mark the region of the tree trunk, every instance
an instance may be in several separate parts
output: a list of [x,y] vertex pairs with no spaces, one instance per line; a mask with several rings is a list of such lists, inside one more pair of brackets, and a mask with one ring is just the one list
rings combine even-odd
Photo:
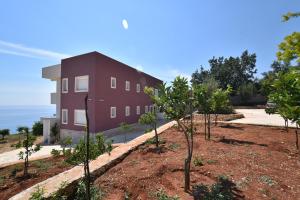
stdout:
[[208,130],[208,140],[210,140],[210,135],[211,137],[210,132],[210,126],[211,122],[210,124],[211,121],[210,114],[208,114],[208,126],[207,124]]
[[90,137],[89,129],[89,125],[88,108],[88,95],[86,95],[85,99],[85,103],[86,121],[86,157],[85,161],[86,177],[85,176],[86,182],[86,196],[88,200],[92,199],[91,198],[90,193],[90,178],[89,161],[90,156],[89,147],[89,135]]
[[25,156],[26,154],[25,158],[24,167],[24,172],[23,176],[26,177],[28,176],[28,158],[29,152],[28,148],[29,142],[29,133],[26,133],[26,140],[27,140],[25,148]]
[[217,122],[218,114],[215,114],[215,126],[217,126]]
[[205,135],[205,139],[207,139],[207,128],[206,127],[207,123],[206,114],[204,114],[204,123]]
[[298,137],[298,125],[296,125],[295,135],[296,137],[296,147],[298,151],[299,149],[299,145],[298,140],[299,142]]

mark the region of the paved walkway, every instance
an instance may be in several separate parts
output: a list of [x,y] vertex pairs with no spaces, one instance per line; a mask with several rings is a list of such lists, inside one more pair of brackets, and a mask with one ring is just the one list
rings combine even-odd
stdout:
[[[14,164],[22,162],[24,162],[23,160],[19,160],[19,156],[18,155],[20,151],[24,151],[24,149],[17,149],[12,151],[1,153],[0,156],[0,168],[3,167]],[[54,149],[61,150],[61,149],[60,145],[51,145],[47,146],[42,146],[41,150],[37,152],[32,154],[29,158],[29,160],[36,160],[46,158],[51,156],[51,152],[53,148]]]
[[[278,114],[270,115],[266,113],[264,109],[236,109],[237,114],[238,113],[242,113],[245,117],[245,118],[238,119],[226,122],[229,123],[236,123],[247,124],[260,125],[275,126],[279,126],[284,127],[284,122],[283,118],[279,115]],[[289,126],[292,127],[296,127],[296,125],[289,122]]]

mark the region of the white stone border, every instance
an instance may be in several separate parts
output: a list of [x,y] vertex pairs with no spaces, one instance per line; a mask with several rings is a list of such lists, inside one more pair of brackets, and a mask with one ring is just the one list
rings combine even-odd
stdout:
[[[129,142],[121,145],[112,150],[111,155],[106,154],[99,156],[97,159],[90,162],[90,169],[92,174],[96,176],[100,175],[108,169],[120,162],[131,152],[141,145],[145,143],[149,139],[153,138],[155,135],[154,131],[144,134]],[[45,189],[45,196],[46,198],[57,191],[60,186],[63,182],[67,182],[70,185],[78,180],[83,177],[83,166],[77,166],[50,178],[39,183],[29,188],[10,198],[10,200],[28,200],[33,192],[34,192],[38,186]],[[157,130],[159,134],[176,124],[175,120],[161,126]]]

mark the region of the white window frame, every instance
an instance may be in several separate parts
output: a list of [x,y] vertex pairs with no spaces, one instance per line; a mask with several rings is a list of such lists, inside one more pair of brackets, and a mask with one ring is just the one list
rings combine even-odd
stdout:
[[[61,123],[64,124],[68,124],[68,109],[62,109],[61,117],[62,115],[61,119]],[[64,114],[63,116],[64,111],[66,113],[65,117],[66,115],[66,120],[63,119]],[[67,122],[64,122],[65,121]]]
[[[110,107],[110,118],[116,118],[117,112],[116,107]],[[114,109],[114,113],[113,111]],[[113,116],[113,114],[114,114],[114,115]]]
[[[62,94],[63,93],[68,93],[68,78],[63,78],[61,84],[62,89],[61,87]],[[66,90],[64,90],[64,83],[67,83],[65,84],[66,86]]]
[[140,93],[140,84],[138,84],[140,83],[136,84],[136,92],[139,93]]
[[126,117],[130,116],[130,106],[125,106],[125,115]]
[[146,104],[145,109],[145,113],[148,113],[149,109],[148,111],[148,106]]
[[140,106],[136,106],[136,114],[139,115],[140,115]]
[[[88,92],[89,90],[89,76],[87,75],[83,75],[85,76],[75,76],[75,79],[74,90],[76,93],[81,92]],[[83,90],[77,90],[76,86],[77,84],[78,79],[87,79],[87,89]]]
[[[117,77],[111,77],[111,87],[112,89],[116,89],[117,82],[115,81],[117,81],[116,78]],[[114,87],[113,85],[113,80],[115,83]]]
[[85,114],[85,110],[83,109],[75,109],[74,112],[74,125],[79,126],[86,126],[86,124],[85,124],[76,123],[75,119],[76,121],[76,111],[84,112],[84,117],[86,117]]
[[125,81],[125,89],[126,91],[130,91],[130,81]]
[[158,96],[158,89],[154,89],[154,94],[157,98]]

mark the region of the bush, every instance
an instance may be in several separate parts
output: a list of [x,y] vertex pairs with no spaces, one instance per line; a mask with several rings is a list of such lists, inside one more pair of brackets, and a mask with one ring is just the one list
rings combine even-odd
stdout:
[[4,140],[4,137],[9,135],[10,133],[9,129],[4,129],[0,130],[0,135],[2,136],[1,140]]
[[43,124],[40,122],[35,122],[32,127],[32,134],[36,136],[42,136],[43,134]]
[[204,161],[201,157],[197,156],[196,156],[193,161],[193,164],[196,166],[203,166],[204,165]]
[[[86,200],[86,186],[83,180],[79,181],[77,188],[76,194],[76,198],[74,199],[79,200]],[[93,200],[99,200],[103,199],[103,195],[104,196],[102,192],[100,191],[102,190],[97,189],[95,186],[91,185],[90,190],[91,194],[90,199]]]
[[155,196],[157,199],[158,200],[179,200],[179,198],[180,197],[176,196],[171,197],[173,196],[168,196],[164,190],[163,189],[159,189],[155,194]]
[[57,157],[60,156],[60,150],[53,149],[51,150],[51,154],[53,157]]
[[192,192],[195,200],[230,200],[234,199],[234,196],[232,191],[234,187],[234,185],[226,176],[222,176],[222,175],[218,177],[217,183],[214,184],[209,187],[209,186],[201,184],[194,186],[193,185],[193,190]]
[[55,123],[53,127],[51,129],[51,135],[54,140],[55,141],[51,141],[55,143],[55,142],[59,141],[59,128],[57,123]]
[[42,189],[39,185],[36,189],[31,195],[29,199],[30,200],[42,200],[46,199],[44,197],[45,192],[43,187]]

